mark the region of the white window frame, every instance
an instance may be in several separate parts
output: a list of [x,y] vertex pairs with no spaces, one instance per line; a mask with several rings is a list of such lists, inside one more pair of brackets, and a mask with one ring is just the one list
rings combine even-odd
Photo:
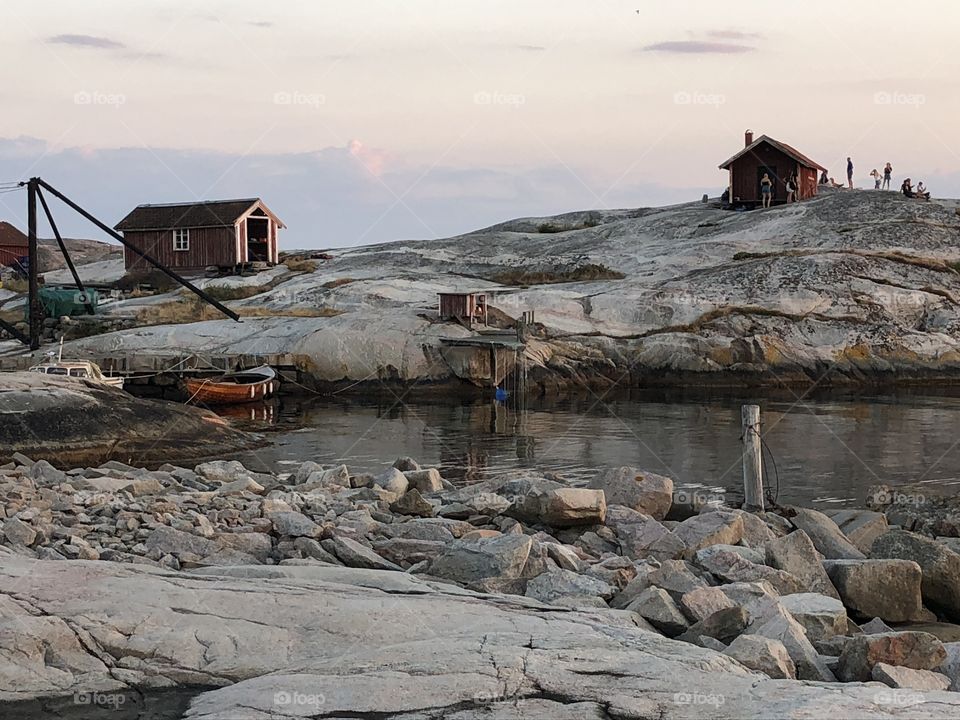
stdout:
[[173,230],[173,250],[177,252],[185,252],[190,250],[190,234],[189,229],[178,228]]

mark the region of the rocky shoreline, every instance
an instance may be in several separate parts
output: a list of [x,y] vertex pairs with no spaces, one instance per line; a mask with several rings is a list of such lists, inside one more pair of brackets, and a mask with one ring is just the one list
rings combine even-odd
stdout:
[[[942,504],[922,515],[942,518],[936,526],[902,514],[906,496],[878,489],[872,510],[842,510],[831,516],[806,508],[782,508],[759,515],[706,503],[674,488],[671,479],[632,468],[601,469],[588,487],[568,487],[560,478],[529,472],[459,488],[407,457],[375,476],[306,461],[289,475],[253,473],[234,460],[143,470],[116,462],[65,471],[21,456],[0,468],[0,700],[21,713],[78,702],[77,697],[110,698],[130,710],[159,690],[196,694],[184,718],[403,717],[812,717],[829,707],[831,717],[956,717],[959,708],[960,664],[955,622],[960,621],[960,555],[950,509]],[[897,522],[940,535],[939,539],[896,526]]]

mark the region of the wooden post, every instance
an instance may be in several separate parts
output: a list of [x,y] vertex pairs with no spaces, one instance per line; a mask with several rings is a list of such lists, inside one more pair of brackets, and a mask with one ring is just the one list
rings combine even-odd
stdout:
[[743,405],[742,410],[743,454],[744,510],[751,512],[763,512],[764,508],[762,477],[762,451],[760,431],[760,407],[756,405]]
[[39,262],[37,228],[37,200],[38,178],[32,178],[27,182],[28,236],[28,307],[30,350],[37,350],[40,346],[41,328],[43,321],[43,313],[39,295]]

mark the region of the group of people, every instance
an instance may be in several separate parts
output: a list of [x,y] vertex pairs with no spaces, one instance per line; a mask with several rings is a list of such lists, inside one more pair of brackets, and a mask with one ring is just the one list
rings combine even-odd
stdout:
[[[774,195],[774,183],[768,173],[764,173],[761,179],[761,199],[763,208],[771,208]],[[791,174],[785,181],[786,203],[789,204],[798,201],[797,195],[799,188],[798,180],[795,174]]]
[[[882,172],[874,168],[869,175],[874,179],[874,190],[890,190],[893,169],[891,163],[887,161]],[[929,200],[931,194],[926,189],[922,181],[919,181],[915,188],[912,184],[911,178],[907,178],[902,183],[900,191],[905,197]],[[820,184],[843,189],[843,184],[836,182],[833,178],[829,177],[827,171],[823,170],[820,179]],[[847,157],[847,187],[853,189],[853,182],[854,168],[852,159]]]

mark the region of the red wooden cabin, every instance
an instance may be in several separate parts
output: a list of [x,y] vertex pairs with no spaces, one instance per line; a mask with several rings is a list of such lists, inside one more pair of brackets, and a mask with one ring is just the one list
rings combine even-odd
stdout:
[[28,237],[18,229],[9,223],[4,221],[0,221],[0,266],[14,266],[18,264],[18,259],[28,255]]
[[[167,267],[186,270],[199,270],[211,266],[230,268],[252,262],[278,263],[278,231],[285,226],[259,198],[158,205],[139,205],[114,227],[129,242]],[[125,266],[128,271],[151,268],[148,264],[129,248],[124,248]]]
[[730,203],[734,205],[759,205],[761,201],[760,182],[765,172],[774,183],[774,203],[786,203],[786,182],[792,173],[798,178],[798,201],[816,196],[819,174],[824,168],[789,145],[764,135],[754,140],[752,131],[745,132],[745,147],[718,167],[729,171]]

